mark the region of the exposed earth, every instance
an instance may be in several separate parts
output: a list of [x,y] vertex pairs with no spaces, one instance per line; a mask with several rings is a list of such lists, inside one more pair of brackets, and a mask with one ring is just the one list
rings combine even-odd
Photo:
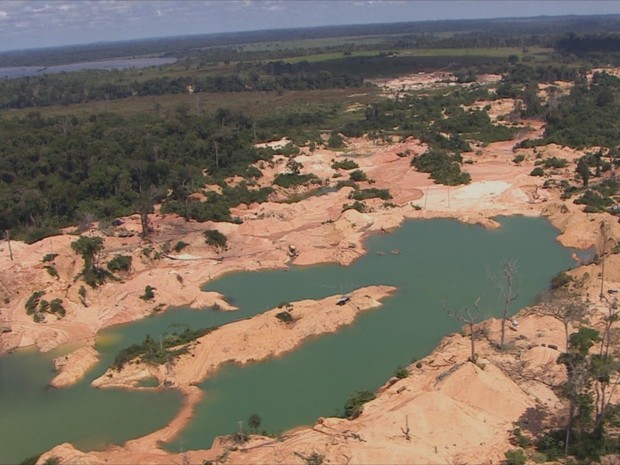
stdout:
[[[347,265],[364,254],[364,239],[370,234],[390,232],[406,219],[448,217],[496,228],[495,215],[546,216],[561,232],[558,239],[564,246],[601,249],[600,226],[605,222],[609,242],[620,236],[618,219],[608,214],[586,214],[580,206],[560,199],[560,189],[542,187],[549,179],[574,181],[575,160],[585,152],[555,146],[513,150],[516,141],[492,143],[464,156],[472,181],[469,185],[453,187],[439,185],[410,166],[411,156],[422,153],[427,147],[415,139],[383,143],[363,138],[346,140],[345,151],[303,148],[295,160],[303,165],[302,173],[315,173],[327,186],[348,173],[331,168],[333,160],[353,159],[373,183],[361,182],[360,187],[389,188],[392,198],[389,203],[376,199],[365,201],[367,212],[342,211],[351,187],[310,196],[307,189],[277,191],[269,202],[238,207],[232,214],[242,219],[241,224],[187,222],[173,215],[151,214],[152,233],[142,241],[138,216],[123,218],[123,225],[105,232],[94,226],[82,234],[104,237],[102,263],[119,254],[133,256],[133,268],[120,278],[80,296],[80,281],[73,282],[83,263],[70,247],[77,236],[70,231],[30,245],[16,241],[0,243],[0,295],[2,324],[11,329],[1,335],[2,352],[33,345],[43,351],[83,340],[85,346],[56,361],[59,372],[52,385],[60,388],[78,381],[98,361],[93,338],[103,328],[140,319],[170,306],[189,305],[195,308],[217,305],[220,309],[235,311],[219,294],[201,292],[200,285],[226,272],[333,262]],[[497,340],[500,323],[494,319],[483,323],[488,338],[478,343],[479,364],[468,362],[469,338],[460,334],[446,336],[432,354],[409,367],[410,377],[389,380],[356,420],[321,418],[314,425],[287,432],[276,440],[256,435],[240,446],[230,438],[218,438],[209,450],[173,454],[160,449],[157,442],[169,440],[188,422],[201,393],[193,384],[212,374],[222,362],[233,360],[244,363],[292,350],[307,337],[331,331],[354,320],[356,312],[374,307],[393,289],[374,287],[356,290],[342,312],[330,314],[322,301],[293,302],[294,325],[288,327],[271,316],[279,309],[222,327],[192,343],[191,356],[181,356],[172,374],[164,368],[133,363],[119,372],[109,372],[94,382],[93,386],[132,388],[138,380],[153,376],[169,388],[178,388],[186,395],[183,408],[169,425],[144,437],[98,452],[81,452],[69,444],[62,444],[41,456],[39,464],[53,455],[70,464],[127,463],[307,463],[314,453],[323,457],[325,463],[498,463],[512,446],[508,441],[514,422],[539,406],[560,415],[562,402],[548,385],[565,376],[555,363],[565,341],[561,322],[525,309],[518,315],[519,326],[506,334],[515,351],[497,352],[490,341]],[[581,280],[580,294],[591,299],[593,323],[598,322],[606,305],[597,299],[600,292],[600,265],[590,264],[569,272]],[[23,309],[32,292],[46,290],[45,299],[62,298],[67,312],[62,320],[50,315],[38,324]],[[530,177],[538,153],[568,159],[568,166],[547,177]],[[602,291],[617,289],[620,283],[620,255],[609,255]],[[261,163],[260,185],[270,185],[276,174],[284,172],[288,157],[277,155],[272,163]],[[446,76],[416,76],[394,83],[393,91],[405,90],[404,85],[453,85]],[[215,227],[229,238],[226,249],[207,246],[202,232]],[[514,109],[514,102],[506,100],[479,103],[480,107],[490,104],[493,117],[500,120]],[[518,121],[520,139],[540,134],[542,122]],[[50,276],[41,258],[53,252],[58,277]],[[180,241],[189,244],[180,254],[163,249]],[[155,288],[154,300],[146,301],[140,298],[147,285]],[[282,202],[294,194],[303,200],[290,203]],[[516,154],[524,155],[522,163],[513,163]],[[515,369],[517,353],[522,365]],[[522,376],[524,371],[541,376]]]

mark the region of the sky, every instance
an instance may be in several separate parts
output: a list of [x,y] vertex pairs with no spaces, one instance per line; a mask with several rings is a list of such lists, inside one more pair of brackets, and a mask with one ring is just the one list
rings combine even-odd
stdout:
[[519,1],[387,0],[0,0],[0,51],[156,37],[284,28],[310,27],[314,26],[450,19],[513,17],[552,15],[620,14],[620,1],[576,0],[535,1],[523,0]]

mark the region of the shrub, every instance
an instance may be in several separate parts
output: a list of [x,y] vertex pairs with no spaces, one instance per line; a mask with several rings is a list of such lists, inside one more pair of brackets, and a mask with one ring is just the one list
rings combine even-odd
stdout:
[[286,188],[299,185],[304,185],[310,183],[316,184],[320,184],[320,180],[316,175],[312,174],[302,174],[285,173],[283,174],[279,174],[274,178],[273,184]]
[[324,462],[324,457],[323,455],[316,452],[311,452],[313,453],[306,457],[304,457],[304,461],[305,461],[307,465],[322,465]]
[[44,256],[42,260],[43,263],[55,261],[53,260],[59,255],[56,253],[49,253]]
[[45,291],[35,291],[29,298],[26,302],[25,304],[25,308],[28,315],[30,315],[34,313],[37,307],[38,306],[42,296],[45,294]]
[[572,277],[565,272],[560,272],[554,276],[551,281],[550,285],[551,289],[557,289],[565,287],[570,283],[573,281]]
[[341,180],[337,182],[335,187],[337,191],[338,190],[344,187],[352,187],[352,188],[357,190],[358,189],[358,185],[353,180],[349,179],[350,180]]
[[370,188],[368,189],[358,190],[351,193],[349,197],[355,200],[359,201],[374,198],[379,198],[383,200],[387,200],[392,199],[389,189],[384,189]]
[[522,448],[530,447],[532,444],[532,440],[528,437],[524,435],[519,427],[518,427],[513,430],[514,443],[518,446]]
[[355,161],[348,159],[347,159],[340,161],[336,161],[332,163],[331,168],[335,170],[337,169],[348,170],[359,168],[359,166]]
[[544,176],[544,169],[539,166],[535,168],[530,172],[530,176]]
[[108,269],[113,272],[128,271],[131,269],[132,263],[132,256],[118,255],[109,261],[107,264]]
[[189,244],[184,242],[185,241],[178,241],[175,245],[173,250],[178,253],[180,252],[188,246],[189,246]]
[[544,162],[543,166],[546,168],[562,168],[566,167],[568,163],[566,159],[554,157],[549,157],[544,160]]
[[586,205],[585,212],[591,213],[595,213],[602,212],[613,204],[613,200],[606,196],[604,196],[593,190],[589,189],[582,194],[582,196],[574,200],[574,204],[581,204]]
[[525,156],[523,154],[519,154],[515,156],[512,161],[513,163],[518,164],[524,161],[525,160]]
[[53,313],[62,317],[64,317],[66,313],[66,311],[63,305],[63,300],[59,298],[56,298],[51,301],[49,305],[49,310],[52,314]]
[[23,236],[24,242],[30,245],[43,239],[51,236],[60,235],[61,233],[59,230],[43,226],[37,227],[28,228],[25,232]]
[[291,315],[288,311],[282,311],[284,312],[280,312],[275,315],[277,319],[287,324],[292,322],[293,320],[292,316]]
[[146,286],[145,287],[144,294],[140,296],[140,299],[147,301],[152,300],[154,297],[154,292],[155,288],[149,285],[148,285]]
[[505,465],[525,465],[526,461],[527,461],[527,457],[522,449],[514,449],[509,451],[505,452],[505,458],[506,456]]
[[431,149],[412,159],[411,163],[418,171],[428,173],[437,183],[447,185],[454,185],[467,184],[472,180],[469,174],[461,171],[460,165],[462,158],[459,154],[450,155],[444,150]]
[[408,369],[404,367],[398,367],[395,372],[395,376],[399,379],[403,379],[408,377],[409,375],[410,374]]
[[46,265],[44,267],[50,276],[57,278],[59,277],[58,272],[55,266],[53,265]]
[[364,390],[362,391],[358,391],[353,394],[349,397],[345,403],[344,408],[344,416],[349,419],[354,419],[358,417],[362,413],[364,404],[376,398],[373,392],[368,390]]
[[224,234],[217,230],[213,229],[214,230],[207,230],[203,233],[207,244],[214,247],[218,249],[224,249],[227,244],[227,238]]
[[147,335],[141,344],[134,344],[120,351],[116,356],[112,364],[112,368],[120,371],[124,365],[135,358],[140,357],[144,362],[154,364],[162,364],[172,359],[188,352],[187,344],[211,331],[216,328],[198,329],[194,330],[187,328],[180,334],[175,333],[169,334],[158,340],[153,339],[150,335]]
[[342,209],[342,213],[348,210],[353,209],[361,213],[365,213],[366,209],[365,205],[362,202],[356,201],[352,204],[344,204]]
[[360,170],[356,170],[350,173],[350,180],[356,182],[358,182],[367,181],[367,177],[366,173]]
[[328,140],[328,147],[334,149],[343,148],[345,145],[343,140],[341,136],[335,131],[333,131],[330,136]]

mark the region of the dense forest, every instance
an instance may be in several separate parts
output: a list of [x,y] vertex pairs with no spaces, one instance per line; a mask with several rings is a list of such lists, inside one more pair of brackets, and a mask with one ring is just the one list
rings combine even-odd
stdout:
[[[180,59],[175,64],[156,68],[115,71],[85,71],[0,81],[0,230],[11,230],[12,236],[32,241],[89,216],[107,221],[117,216],[150,210],[155,202],[163,203],[162,212],[175,212],[189,219],[231,221],[230,208],[241,203],[266,201],[272,188],[254,186],[263,173],[253,164],[272,159],[273,150],[256,148],[255,143],[287,136],[295,143],[285,153],[292,154],[303,144],[343,147],[342,137],[368,136],[378,140],[413,136],[430,145],[429,153],[412,160],[412,166],[444,184],[467,183],[469,178],[461,170],[464,153],[474,154],[476,145],[514,138],[515,133],[509,126],[492,124],[485,110],[466,109],[477,101],[508,97],[524,102],[517,115],[545,119],[548,127],[543,141],[525,141],[525,145],[552,142],[579,147],[600,144],[610,148],[619,146],[617,122],[619,79],[599,73],[589,85],[584,73],[601,61],[600,50],[613,50],[618,39],[614,32],[620,28],[620,17],[554,18],[395,24],[297,30],[286,42],[281,31],[242,33],[229,42],[224,35],[111,44],[102,48],[107,59],[132,47],[144,51],[163,46]],[[379,96],[367,78],[439,69],[453,72],[464,86],[428,92],[410,92],[393,99]],[[88,47],[5,55],[35,59],[44,57],[103,58]],[[570,94],[553,93],[545,103],[538,96],[539,86],[559,80],[576,82]],[[234,104],[255,99],[255,109],[267,94],[283,99],[276,106],[252,112]],[[338,94],[328,93],[338,89],[355,89],[361,96],[355,112]],[[502,73],[502,81],[491,86],[474,83],[478,74],[486,72]],[[222,193],[208,192],[202,203],[190,195],[208,184],[219,184]],[[230,95],[216,106],[199,100],[198,96]],[[246,180],[232,189],[224,179],[235,174]],[[195,108],[186,102],[189,93],[197,95]],[[599,27],[598,36],[587,32],[594,24]],[[137,103],[141,111],[127,111]],[[292,179],[278,179],[288,186]],[[583,34],[566,33],[571,28]],[[159,101],[170,102],[165,109]]]

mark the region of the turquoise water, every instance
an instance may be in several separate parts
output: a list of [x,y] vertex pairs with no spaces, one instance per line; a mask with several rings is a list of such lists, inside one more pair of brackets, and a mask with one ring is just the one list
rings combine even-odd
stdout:
[[99,334],[96,345],[103,359],[77,386],[61,390],[45,389],[53,376],[51,359],[56,355],[22,351],[0,359],[0,463],[13,463],[67,441],[87,450],[141,436],[164,426],[181,406],[181,397],[174,391],[138,392],[91,389],[89,383],[103,372],[118,350],[143,339],[146,334],[154,336],[191,327],[213,326],[254,315],[286,301],[325,297],[368,285],[385,284],[397,286],[399,290],[385,301],[383,307],[362,314],[354,324],[334,334],[314,338],[295,351],[281,357],[242,367],[227,365],[214,377],[201,384],[206,394],[190,424],[168,448],[174,450],[209,447],[215,435],[236,432],[239,423],[255,412],[264,420],[260,428],[273,433],[314,421],[318,416],[338,415],[347,396],[357,389],[376,389],[391,376],[396,368],[430,352],[442,336],[459,329],[460,324],[446,315],[445,306],[455,309],[471,304],[481,295],[485,318],[499,312],[497,293],[488,273],[498,269],[501,259],[518,259],[521,294],[513,309],[530,304],[554,274],[571,266],[570,250],[562,248],[555,239],[557,232],[545,220],[520,217],[500,218],[502,229],[489,230],[448,220],[411,221],[393,233],[373,237],[368,240],[369,253],[349,267],[325,265],[278,271],[231,274],[208,284],[207,289],[220,291],[241,309],[236,312],[199,311],[188,309],[176,309],[126,326],[111,328]]
[[[222,292],[244,312],[252,313],[276,306],[279,302],[322,297],[372,284],[397,285],[398,291],[385,301],[382,308],[363,313],[354,324],[334,334],[318,337],[304,344],[302,348],[284,356],[243,367],[230,365],[200,385],[207,393],[191,423],[167,449],[171,450],[207,448],[216,435],[235,433],[239,423],[255,413],[262,418],[261,429],[274,433],[313,422],[320,416],[340,415],[346,398],[356,390],[378,388],[400,367],[429,353],[445,334],[459,330],[462,324],[447,315],[446,307],[457,310],[482,298],[483,318],[501,314],[495,285],[489,274],[498,271],[501,259],[517,259],[521,294],[513,306],[515,310],[531,303],[557,272],[572,266],[570,251],[561,247],[555,239],[557,232],[544,220],[519,217],[501,218],[502,229],[490,230],[449,220],[416,221],[407,223],[393,234],[373,237],[368,242],[369,253],[348,268],[332,265],[267,272],[234,274],[208,284],[208,289]],[[389,253],[396,248],[400,254]]]

